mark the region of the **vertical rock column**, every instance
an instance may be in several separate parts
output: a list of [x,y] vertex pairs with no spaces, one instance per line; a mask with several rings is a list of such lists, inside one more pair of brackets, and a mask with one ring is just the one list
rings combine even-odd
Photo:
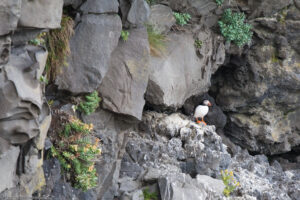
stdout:
[[50,111],[48,106],[44,97],[44,86],[40,81],[40,77],[44,70],[48,53],[43,47],[28,45],[28,40],[33,39],[39,31],[44,28],[59,28],[62,14],[63,0],[55,0],[51,1],[43,0],[36,1],[22,0],[13,1],[5,0],[0,2],[0,111],[0,199],[5,198],[22,198],[29,197],[44,184],[44,173],[42,168],[44,143],[51,119]]

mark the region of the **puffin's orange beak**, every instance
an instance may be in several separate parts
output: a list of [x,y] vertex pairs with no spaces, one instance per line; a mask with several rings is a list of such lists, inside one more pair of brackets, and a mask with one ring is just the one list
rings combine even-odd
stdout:
[[208,105],[210,107],[213,105],[209,102]]

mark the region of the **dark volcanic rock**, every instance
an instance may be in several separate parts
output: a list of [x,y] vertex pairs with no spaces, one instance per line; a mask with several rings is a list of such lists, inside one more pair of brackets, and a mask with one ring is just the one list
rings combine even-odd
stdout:
[[226,134],[230,135],[234,142],[251,151],[269,154],[277,154],[287,152],[300,144],[299,113],[300,115],[300,72],[299,68],[300,64],[299,44],[299,21],[287,20],[284,22],[280,22],[275,18],[259,18],[254,20],[253,19],[254,31],[257,37],[253,37],[255,44],[248,51],[241,55],[232,55],[228,64],[218,72],[215,77],[216,83],[212,89],[214,94],[216,94],[216,101],[221,108],[228,114],[228,122],[226,128]]
[[68,67],[63,67],[63,72],[55,79],[59,89],[67,90],[73,93],[81,93],[92,92],[98,88],[109,67],[109,62],[111,54],[115,47],[116,47],[119,40],[121,29],[121,21],[118,15],[108,15],[105,14],[101,15],[84,15],[80,24],[75,28],[75,35],[71,38],[70,43],[71,51],[72,53],[69,59]]
[[103,107],[114,112],[131,116],[136,119],[141,120],[143,108],[145,103],[144,96],[147,87],[149,72],[148,73],[149,58],[150,54],[148,38],[146,28],[140,28],[138,29],[131,29],[129,37],[127,41],[120,41],[118,46],[111,56],[110,66],[107,73],[102,82],[98,90],[103,99]]

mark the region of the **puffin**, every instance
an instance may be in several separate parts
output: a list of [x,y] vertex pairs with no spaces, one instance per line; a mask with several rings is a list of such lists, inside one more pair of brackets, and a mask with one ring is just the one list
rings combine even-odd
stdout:
[[[209,100],[204,100],[203,103],[203,105],[199,105],[195,108],[194,117],[195,117],[197,121],[196,121],[198,124],[203,123],[206,125],[206,124],[203,119],[204,117],[205,116],[206,116],[209,110],[209,107],[213,106],[212,105]],[[198,119],[201,118],[201,120]]]

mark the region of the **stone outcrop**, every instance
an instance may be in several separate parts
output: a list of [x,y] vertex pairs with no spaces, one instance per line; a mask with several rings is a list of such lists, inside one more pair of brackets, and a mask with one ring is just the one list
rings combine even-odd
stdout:
[[116,46],[117,46],[121,30],[121,21],[119,16],[111,14],[103,14],[99,15],[89,14],[83,16],[79,25],[76,27],[74,36],[70,39],[70,48],[72,53],[70,56],[67,67],[63,67],[63,72],[57,77],[56,82],[59,89],[67,90],[75,94],[91,92],[98,88],[109,67],[109,62],[111,54]]
[[21,14],[19,22],[19,26],[24,27],[44,28],[48,28],[52,29],[61,27],[60,26],[61,16],[62,14],[63,0],[54,0],[50,1],[44,0],[35,1],[27,0],[22,0],[22,5]]
[[217,69],[219,65],[223,63],[225,58],[225,50],[223,44],[219,44],[219,47],[215,51],[214,47],[218,45],[214,40],[211,32],[207,28],[202,28],[196,33],[196,38],[203,42],[201,48],[197,50],[194,45],[195,41],[192,34],[169,34],[167,39],[167,50],[159,57],[152,56],[150,60],[150,70],[149,81],[146,96],[146,100],[151,104],[155,106],[161,106],[175,108],[180,108],[189,97],[207,92],[210,85],[210,77]]
[[105,13],[109,14],[110,13],[117,13],[118,11],[119,4],[117,0],[113,0],[109,1],[105,0],[87,0],[80,8],[81,11],[85,14],[92,13],[96,14]]
[[[43,160],[42,151],[43,153],[44,143],[50,123],[51,119],[50,111],[46,102],[43,96],[43,86],[39,80],[44,69],[47,57],[47,53],[42,47],[26,46],[13,49],[8,61],[1,69],[0,76],[0,105],[1,109],[0,113],[1,123],[0,121],[1,136],[1,145],[9,145],[8,149],[3,149],[0,161],[5,163],[5,155],[11,155],[15,162],[6,164],[16,165],[10,169],[12,172],[6,181],[8,182],[15,180],[14,185],[7,185],[1,189],[1,191],[15,187],[18,183],[20,192],[24,196],[30,196],[37,189],[43,185],[43,171],[41,167]],[[17,169],[16,160],[19,156],[21,160]],[[20,151],[20,147],[14,145],[21,145],[22,152],[18,155]],[[4,164],[1,164],[1,172],[3,167],[6,169]],[[16,177],[16,168],[20,175]],[[25,154],[25,149],[27,149]]]
[[159,4],[151,6],[151,13],[149,18],[148,23],[152,25],[156,32],[157,31],[159,33],[165,33],[169,32],[171,27],[175,24],[176,21],[173,15],[172,9],[169,7],[164,5]]
[[103,107],[114,112],[132,116],[137,119],[141,120],[143,108],[145,103],[144,96],[148,81],[148,69],[150,53],[147,32],[146,28],[141,28],[137,29],[131,29],[128,41],[120,41],[118,46],[112,54],[109,68],[107,74],[104,78],[98,90],[103,99]]
[[0,35],[4,35],[7,34],[16,29],[19,18],[21,14],[21,0],[12,1],[10,0],[2,0],[0,4],[0,11],[1,9],[0,16],[0,25],[1,23],[0,30]]
[[216,92],[216,100],[223,110],[228,112],[229,123],[226,127],[226,133],[231,136],[234,141],[250,151],[268,154],[277,154],[287,152],[300,145],[299,128],[299,111],[300,101],[299,97],[300,91],[299,66],[300,59],[299,48],[299,34],[300,32],[299,19],[295,13],[295,7],[290,7],[291,11],[287,8],[284,20],[279,12],[277,17],[261,18],[254,19],[251,23],[253,24],[256,37],[253,38],[253,46],[247,51],[240,55],[234,54],[224,68],[222,68],[216,77],[217,83],[213,88],[218,89],[212,92]]
[[169,4],[172,9],[178,11],[183,11],[188,10],[188,12],[194,15],[201,16],[207,15],[215,9],[217,8],[217,5],[215,0],[204,0],[200,1],[196,0],[183,0],[185,1],[179,0],[169,0]]
[[[30,198],[33,193],[44,185],[44,175],[42,167],[44,147],[44,143],[51,120],[50,110],[44,96],[44,85],[40,80],[44,70],[48,53],[42,46],[33,46],[25,43],[40,32],[41,28],[59,28],[62,12],[63,0],[57,0],[49,2],[43,1],[1,1],[0,6],[1,25],[0,26],[0,114],[0,174],[1,178],[0,191],[0,198],[18,198],[19,195],[25,198]],[[31,34],[26,34],[32,31]]]

